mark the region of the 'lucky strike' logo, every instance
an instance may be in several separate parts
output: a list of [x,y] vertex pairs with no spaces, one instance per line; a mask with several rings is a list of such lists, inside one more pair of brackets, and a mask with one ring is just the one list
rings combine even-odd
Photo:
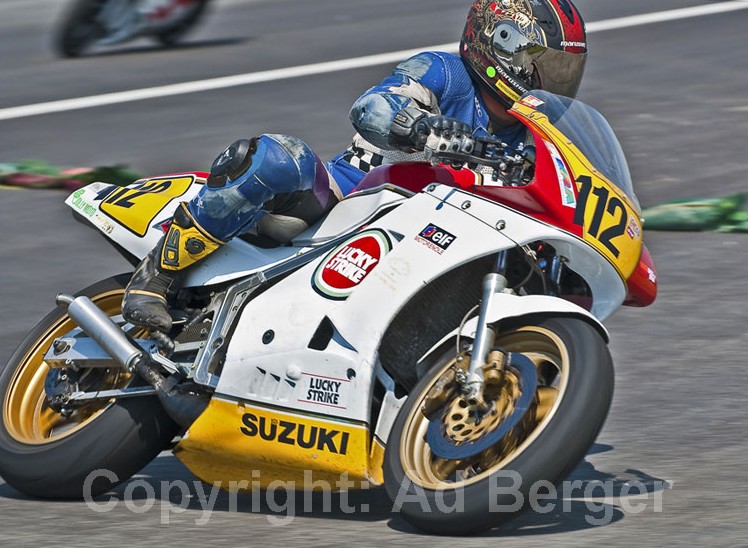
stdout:
[[422,230],[415,238],[415,240],[425,245],[434,251],[439,254],[443,254],[446,249],[453,243],[456,238],[454,235],[435,225],[431,224]]
[[346,299],[350,294],[368,275],[391,249],[391,242],[385,233],[379,230],[370,230],[361,233],[349,239],[330,253],[315,271],[312,281],[313,288],[324,297],[340,300]]

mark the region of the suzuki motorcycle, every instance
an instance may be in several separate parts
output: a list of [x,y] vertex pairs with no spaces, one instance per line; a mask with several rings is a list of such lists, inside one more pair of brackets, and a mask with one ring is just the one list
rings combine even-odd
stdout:
[[148,36],[165,46],[173,46],[201,20],[210,0],[75,0],[59,23],[55,38],[55,49],[63,57],[76,57],[93,47],[119,44],[139,37]]
[[[620,145],[601,114],[581,102],[538,90],[525,95],[510,111],[532,132],[534,144],[515,151],[497,141],[456,135],[429,138],[430,162],[386,165],[375,169],[323,218],[286,244],[251,234],[235,238],[187,273],[180,290],[169,297],[174,326],[170,333],[150,332],[123,321],[120,305],[129,274],[102,280],[74,296],[60,294],[57,307],[23,341],[0,376],[0,475],[17,490],[35,497],[81,497],[88,474],[103,468],[115,474],[87,486],[92,494],[101,493],[136,473],[181,434],[173,452],[200,480],[234,490],[251,479],[264,487],[275,481],[333,481],[346,473],[348,480],[383,485],[407,521],[430,533],[467,534],[493,527],[521,512],[516,493],[500,489],[512,484],[525,500],[537,481],[559,482],[580,462],[603,426],[613,395],[614,373],[603,320],[622,305],[645,306],[654,301],[657,287],[654,264],[642,240],[640,209]],[[167,231],[173,211],[198,192],[209,174],[200,172],[158,176],[123,187],[94,182],[66,199],[78,218],[100,231],[120,253],[136,265]]]

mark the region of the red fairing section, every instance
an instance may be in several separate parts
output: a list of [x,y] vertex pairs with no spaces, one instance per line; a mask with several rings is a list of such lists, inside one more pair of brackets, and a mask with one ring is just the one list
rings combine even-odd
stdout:
[[502,204],[581,237],[581,226],[573,223],[575,208],[562,205],[557,175],[552,159],[543,142],[542,137],[531,128],[534,133],[537,153],[535,178],[529,185],[518,187],[507,187],[491,186],[490,176],[480,175],[466,168],[458,170],[443,165],[433,166],[427,163],[411,163],[389,164],[378,167],[369,172],[353,190],[353,192],[376,188],[388,184],[416,193],[421,192],[428,184],[435,183],[462,188],[477,195]]
[[156,21],[170,17],[173,13],[176,8],[180,6],[189,6],[196,3],[197,0],[174,0],[171,4],[158,8],[153,12],[148,15],[149,19]]
[[[407,163],[389,164],[378,167],[369,172],[352,191],[352,193],[377,188],[384,185],[392,185],[416,193],[421,192],[428,184],[437,183],[452,186],[462,186],[467,187],[475,184],[475,174],[468,170],[459,170],[465,171],[465,175],[457,175],[461,172],[441,166],[433,166],[427,163],[419,162]],[[457,179],[464,179],[464,184],[460,184]]]
[[656,272],[653,260],[646,246],[642,244],[642,251],[639,263],[632,275],[628,279],[627,284],[628,292],[627,297],[623,304],[627,306],[640,307],[648,306],[654,302],[657,294],[657,283]]
[[[562,229],[577,236],[582,236],[582,227],[574,223],[575,208],[563,205],[557,173],[551,156],[544,143],[544,138],[532,128],[530,128],[534,136],[536,151],[536,158],[535,175],[533,181],[526,186],[512,187],[498,187],[490,186],[489,176],[484,177],[483,184],[469,189],[475,194],[508,206],[532,217]],[[567,164],[567,171],[571,173]]]

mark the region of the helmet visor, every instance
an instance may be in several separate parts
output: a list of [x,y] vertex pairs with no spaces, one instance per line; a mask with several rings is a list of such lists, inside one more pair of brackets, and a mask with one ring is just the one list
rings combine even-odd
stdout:
[[542,89],[564,96],[574,97],[579,88],[586,61],[586,53],[572,53],[545,46],[540,42],[540,38],[534,39],[531,35],[538,35],[532,30],[530,35],[514,21],[501,21],[496,25],[493,36],[493,51],[496,59],[525,83],[529,89]]

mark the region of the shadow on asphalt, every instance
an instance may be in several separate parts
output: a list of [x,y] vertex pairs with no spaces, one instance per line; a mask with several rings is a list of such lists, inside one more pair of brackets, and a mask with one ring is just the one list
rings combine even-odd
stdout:
[[[132,479],[89,502],[89,507],[105,508],[107,504],[124,502],[140,509],[148,507],[159,508],[165,504],[194,512],[249,513],[262,515],[281,521],[290,517],[302,517],[364,522],[387,521],[388,527],[397,531],[415,534],[424,534],[409,524],[396,512],[383,487],[344,492],[303,492],[281,487],[272,491],[259,490],[236,493],[229,493],[200,482],[173,455],[163,454]],[[586,459],[564,481],[574,487],[568,491],[562,483],[555,497],[543,498],[541,511],[529,510],[507,523],[480,536],[503,537],[543,535],[597,528],[622,520],[625,514],[616,503],[622,495],[627,496],[629,487],[633,481],[640,487],[637,494],[644,495],[666,488],[667,483],[640,470],[629,469],[618,475],[595,469]],[[0,484],[0,499],[30,500],[6,484]],[[589,450],[591,455],[613,450],[611,446],[596,444]]]
[[134,44],[122,46],[101,47],[81,55],[78,59],[107,57],[160,52],[167,52],[175,50],[185,51],[187,50],[231,46],[243,44],[249,42],[252,38],[244,37],[227,37],[225,38],[185,41],[169,46],[165,46],[155,43],[141,42],[140,37]]

